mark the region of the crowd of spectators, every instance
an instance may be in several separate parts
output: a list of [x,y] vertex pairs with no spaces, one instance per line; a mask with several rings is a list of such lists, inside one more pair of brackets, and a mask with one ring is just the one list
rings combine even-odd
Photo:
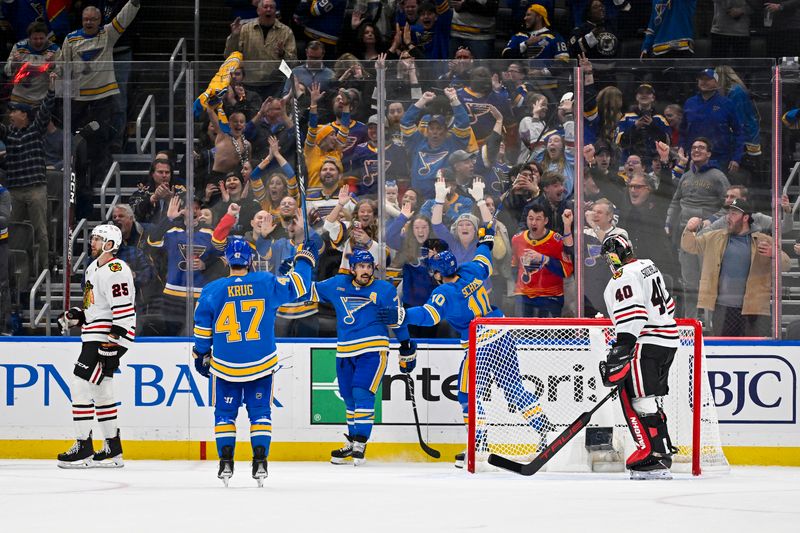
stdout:
[[[500,19],[497,0],[357,1],[298,2],[291,13],[274,0],[254,0],[250,20],[246,4],[231,25],[220,67],[193,107],[201,135],[193,156],[195,197],[186,197],[185,173],[173,152],[158,153],[137,192],[114,207],[112,221],[122,229],[125,242],[120,252],[135,272],[141,335],[188,335],[187,301],[198,297],[206,283],[226,274],[222,251],[229,236],[244,235],[257,250],[256,268],[285,273],[307,227],[322,251],[315,275],[320,280],[347,269],[349,255],[358,248],[372,251],[379,274],[395,282],[404,306],[421,305],[435,288],[425,259],[447,248],[463,263],[473,259],[479,225],[494,222],[498,228],[490,286],[492,302],[511,316],[543,317],[576,316],[577,285],[581,285],[583,316],[606,315],[602,291],[611,274],[598,250],[608,235],[627,235],[639,256],[653,259],[662,271],[683,317],[703,317],[719,335],[768,334],[770,280],[763,269],[788,268],[787,257],[774,258],[772,218],[757,212],[770,209],[769,151],[761,149],[768,123],[760,116],[754,84],[769,85],[769,68],[739,68],[735,60],[661,64],[650,59],[691,59],[698,34],[710,35],[714,57],[751,55],[743,38],[756,28],[763,32],[772,58],[800,48],[799,35],[785,24],[800,17],[796,1],[715,0],[709,28],[696,32],[696,0],[588,0],[569,2],[569,11],[553,0],[509,2],[517,24]],[[87,144],[115,142],[115,98],[113,70],[80,77],[72,122],[85,126]],[[122,27],[135,17],[139,1],[131,0],[104,26],[101,10],[84,9],[80,37],[67,38],[61,48],[39,40],[40,26],[23,46],[42,61],[78,61],[88,38],[100,32],[106,41],[97,53],[109,56]],[[331,336],[335,322],[331,309],[320,303],[296,302],[281,308],[277,327],[282,335]],[[32,83],[10,95],[41,131],[49,93]],[[0,181],[10,192],[16,215],[11,132],[30,126],[20,123],[8,129],[6,176]],[[582,68],[583,109],[576,108],[574,64]],[[429,337],[449,335],[445,324],[414,332]],[[789,199],[784,197],[782,228],[792,230]],[[377,115],[377,94],[385,95],[385,116]],[[627,52],[637,67],[614,66]],[[515,29],[499,47],[499,27]],[[743,292],[743,280],[758,285],[758,291]],[[44,101],[35,115],[36,104],[22,101],[36,97]],[[377,87],[378,70],[386,72],[384,86]],[[34,224],[40,240],[48,230]],[[584,278],[574,279],[578,261]],[[0,188],[0,231],[4,221]],[[632,55],[630,42],[641,43]],[[286,60],[291,76],[280,67]]]

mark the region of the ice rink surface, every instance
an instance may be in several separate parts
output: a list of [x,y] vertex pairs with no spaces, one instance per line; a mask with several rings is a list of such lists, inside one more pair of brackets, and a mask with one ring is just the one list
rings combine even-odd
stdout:
[[470,475],[447,464],[389,463],[370,462],[358,468],[317,463],[271,462],[270,475],[260,490],[250,475],[250,463],[239,462],[228,489],[216,477],[216,462],[164,461],[128,461],[123,469],[61,470],[52,461],[0,460],[0,532],[48,531],[52,532],[191,531],[336,532],[364,533],[398,531],[412,533],[434,531],[570,531],[595,533],[604,531],[681,532],[800,532],[800,468],[734,467],[729,474],[699,477],[679,475],[672,481],[630,481],[625,474],[538,474],[530,478],[502,472]]

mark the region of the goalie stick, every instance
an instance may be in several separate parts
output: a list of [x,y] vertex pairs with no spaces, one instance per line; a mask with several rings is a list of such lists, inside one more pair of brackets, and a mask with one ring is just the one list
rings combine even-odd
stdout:
[[584,428],[587,426],[595,412],[618,392],[618,388],[615,387],[590,410],[583,413],[573,422],[541,452],[529,463],[518,463],[504,457],[490,453],[488,460],[489,464],[501,468],[526,476],[532,475],[536,473],[557,453]]
[[427,444],[423,440],[419,418],[415,398],[415,394],[414,381],[410,374],[406,374],[406,379],[407,389],[411,400],[413,412],[415,420],[416,429],[420,446],[425,453],[430,456],[437,459],[441,456],[440,452],[432,448]]

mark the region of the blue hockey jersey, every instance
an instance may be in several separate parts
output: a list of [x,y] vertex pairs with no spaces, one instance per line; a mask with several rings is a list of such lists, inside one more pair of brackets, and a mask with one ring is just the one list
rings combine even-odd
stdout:
[[410,106],[401,119],[401,125],[406,152],[412,156],[411,167],[411,186],[424,197],[430,198],[434,197],[434,185],[437,172],[441,169],[447,168],[448,164],[447,159],[452,152],[459,149],[466,149],[470,140],[471,131],[469,118],[465,106],[461,104],[453,108],[454,120],[446,140],[438,147],[432,148],[428,142],[427,137],[423,132],[427,129],[427,123],[424,119],[418,126],[417,120],[422,110],[415,105]]
[[[328,302],[335,308],[337,319],[337,357],[350,357],[371,352],[389,351],[389,340],[388,327],[378,320],[377,312],[380,308],[398,306],[397,290],[390,282],[375,279],[368,285],[363,287],[354,282],[352,274],[340,274],[321,282],[315,282],[311,289],[311,300],[317,302]],[[406,325],[395,328],[395,336],[401,341],[410,338]]]
[[493,91],[483,96],[479,96],[468,87],[457,91],[459,100],[463,103],[467,110],[468,115],[470,119],[470,126],[474,133],[477,143],[482,146],[494,129],[496,121],[488,109],[490,105],[494,106],[504,116],[504,124],[508,127],[515,125],[508,99],[502,95]]
[[[166,295],[186,298],[187,294],[187,263],[193,259],[189,258],[188,233],[183,226],[175,225],[158,237],[159,231],[153,231],[147,240],[148,245],[155,248],[163,249],[167,257],[167,269],[165,286],[163,292]],[[212,242],[213,232],[210,228],[195,228],[193,243],[193,254],[207,264],[215,257],[221,255]],[[194,271],[193,282],[193,293],[195,298],[199,298],[202,291],[208,280],[205,271]],[[162,227],[169,225],[169,221],[165,218]]]
[[214,346],[209,370],[212,374],[227,381],[253,381],[271,373],[278,362],[274,331],[276,310],[281,305],[305,296],[311,284],[311,265],[306,261],[298,261],[294,269],[285,277],[277,277],[268,272],[252,272],[242,276],[231,276],[215,280],[205,288],[196,308],[194,333],[196,353],[206,354]]
[[691,97],[685,102],[683,120],[680,127],[680,144],[688,154],[694,140],[700,137],[708,138],[712,144],[712,160],[722,169],[731,161],[741,162],[744,152],[745,137],[742,123],[738,119],[734,103],[727,97],[715,93],[712,97],[706,100],[699,94]]
[[694,24],[694,16],[696,5],[696,0],[654,0],[651,15],[645,35],[641,50],[653,56],[663,55],[671,51],[693,50]]
[[429,326],[435,325],[445,319],[459,334],[462,346],[466,348],[469,341],[469,329],[471,321],[478,317],[503,317],[502,311],[491,305],[488,293],[483,283],[492,275],[491,250],[485,245],[479,245],[474,260],[464,264],[457,271],[458,278],[455,282],[442,284],[435,289],[426,303],[422,306],[407,309],[404,324],[410,325]]

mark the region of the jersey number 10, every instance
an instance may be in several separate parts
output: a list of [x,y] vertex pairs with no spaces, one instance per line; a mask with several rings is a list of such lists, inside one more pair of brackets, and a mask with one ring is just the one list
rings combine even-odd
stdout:
[[468,298],[468,307],[473,313],[475,317],[480,317],[488,315],[491,311],[491,304],[487,293],[484,287],[481,287]]
[[215,323],[215,333],[226,333],[226,342],[240,342],[242,339],[242,330],[238,313],[252,313],[252,317],[245,333],[245,341],[252,341],[260,339],[260,324],[264,314],[265,306],[263,300],[243,300],[239,302],[239,310],[237,311],[237,302],[233,301],[229,301],[225,303]]

